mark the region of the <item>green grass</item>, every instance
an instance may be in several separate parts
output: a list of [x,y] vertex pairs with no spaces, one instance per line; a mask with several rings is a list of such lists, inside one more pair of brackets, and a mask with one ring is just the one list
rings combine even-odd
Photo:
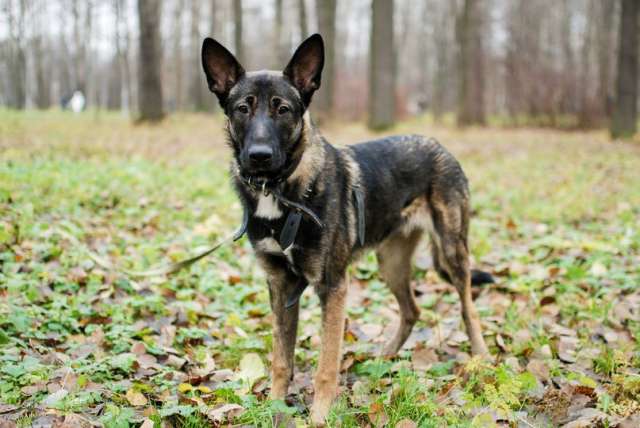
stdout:
[[[288,404],[268,401],[268,363],[271,338],[268,296],[264,278],[245,239],[172,277],[135,280],[99,267],[85,254],[84,245],[122,267],[137,270],[186,257],[229,233],[240,221],[240,208],[228,180],[228,154],[219,116],[174,115],[156,127],[132,124],[118,113],[92,112],[83,114],[0,111],[0,405],[15,406],[0,415],[25,427],[44,417],[58,419],[79,417],[113,427],[137,426],[147,419],[158,426],[163,418],[183,427],[209,426],[232,414],[233,423],[272,427],[274,415],[281,414],[303,427],[312,395],[310,380],[318,352],[319,305],[311,291],[303,295],[295,380]],[[474,264],[493,271],[499,283],[481,290],[476,303],[482,315],[486,339],[497,359],[492,364],[469,358],[455,291],[430,272],[414,270],[422,315],[409,344],[394,361],[375,359],[375,352],[395,321],[396,304],[379,278],[375,258],[369,254],[352,268],[349,317],[341,391],[329,419],[330,426],[353,427],[371,423],[390,426],[409,419],[422,427],[491,425],[497,420],[552,427],[568,419],[567,406],[580,394],[592,397],[584,406],[600,409],[610,424],[640,411],[640,323],[638,319],[640,272],[640,145],[607,142],[606,131],[572,133],[530,129],[473,128],[459,131],[421,117],[398,125],[392,132],[434,135],[460,159],[471,181],[474,214],[470,237]],[[325,128],[327,137],[340,145],[373,137],[361,124],[330,123]],[[264,363],[249,392],[239,368],[246,354],[257,354]],[[429,367],[413,370],[422,348],[434,349],[437,360]],[[225,404],[236,404],[236,409],[215,417],[215,410]],[[75,236],[83,246],[65,238],[59,231]]]

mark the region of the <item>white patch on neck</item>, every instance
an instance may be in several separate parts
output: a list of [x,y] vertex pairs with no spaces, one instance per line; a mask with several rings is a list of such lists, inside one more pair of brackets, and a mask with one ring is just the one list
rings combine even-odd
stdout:
[[283,215],[282,211],[279,208],[277,202],[271,193],[267,196],[263,195],[265,194],[260,193],[257,206],[254,216],[272,220],[279,218]]

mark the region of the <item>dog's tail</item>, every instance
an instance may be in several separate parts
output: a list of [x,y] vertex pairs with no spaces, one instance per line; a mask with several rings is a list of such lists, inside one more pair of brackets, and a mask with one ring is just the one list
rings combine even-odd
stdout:
[[472,268],[471,273],[471,284],[474,286],[492,283],[496,283],[493,277],[490,273]]

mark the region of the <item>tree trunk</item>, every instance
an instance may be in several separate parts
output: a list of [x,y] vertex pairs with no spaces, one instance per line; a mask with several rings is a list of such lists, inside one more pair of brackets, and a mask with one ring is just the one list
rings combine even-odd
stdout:
[[8,42],[8,70],[11,77],[9,87],[8,105],[13,108],[20,109],[24,109],[26,104],[26,57],[23,43],[25,39],[25,24],[26,2],[22,0],[18,3],[18,9],[15,15],[12,9],[13,2],[8,2],[6,9],[9,25],[9,31],[10,39]]
[[203,88],[206,88],[203,77],[202,72],[200,52],[200,45],[202,38],[199,27],[200,21],[200,1],[191,1],[190,32],[190,56],[191,60],[190,71],[190,99],[192,108],[196,111],[204,111],[206,108],[206,101],[205,103]]
[[465,0],[463,10],[457,22],[457,35],[459,47],[459,79],[458,126],[485,124],[484,97],[484,65],[482,31],[482,7],[481,0]]
[[298,0],[298,15],[299,21],[300,37],[303,41],[308,35],[308,26],[306,10],[305,0]]
[[590,82],[591,68],[590,53],[594,44],[592,39],[594,35],[595,13],[596,4],[592,0],[588,4],[586,14],[586,24],[583,39],[581,57],[581,66],[579,84],[580,82],[580,109],[578,117],[578,127],[585,129],[593,126],[593,123],[596,118],[592,105]]
[[[448,79],[449,61],[449,49],[447,33],[447,25],[450,12],[448,7],[439,12],[439,16],[434,19],[434,43],[436,59],[432,93],[433,92],[431,111],[432,110],[435,122],[440,122],[445,111],[446,93],[449,89],[447,83]],[[426,6],[425,10],[430,10]]]
[[319,119],[324,119],[332,115],[332,111],[334,103],[335,62],[336,54],[336,48],[335,44],[336,34],[336,14],[337,0],[324,0],[317,2],[317,11],[319,32],[323,37],[325,45],[325,56],[324,67],[322,75],[322,86],[318,93],[314,104],[319,114]]
[[42,36],[37,36],[34,41],[34,49],[35,53],[34,62],[35,73],[37,88],[36,105],[38,109],[45,109],[49,108],[51,103],[50,94],[50,81],[47,77],[46,65],[48,56],[47,54],[49,50],[43,45],[48,44],[44,41]]
[[139,99],[140,121],[156,121],[164,118],[161,75],[161,58],[160,35],[159,29],[161,0],[138,0],[139,24],[140,28],[139,77]]
[[243,9],[242,0],[233,0],[234,31],[235,56],[240,64],[245,65],[243,38]]
[[218,16],[217,11],[218,7],[217,0],[210,0],[210,23],[211,25],[208,30],[209,32],[208,36],[210,37],[214,37],[215,39],[216,34],[218,31],[218,20],[217,22]]
[[283,12],[283,0],[275,0],[275,23],[274,46],[273,69],[280,69],[285,68],[288,54],[288,48],[285,39],[284,10]]
[[124,21],[124,31],[122,31],[121,26],[123,22],[123,12],[125,4],[123,0],[115,0],[114,4],[115,12],[115,39],[116,53],[118,61],[119,75],[122,80],[120,87],[121,92],[119,108],[126,112],[131,111],[131,100],[132,96],[131,85],[131,76],[129,62],[129,36],[128,25]]
[[601,114],[606,118],[610,117],[610,104],[611,95],[610,91],[611,75],[611,63],[614,62],[612,53],[614,44],[612,38],[614,23],[615,2],[611,1],[599,1],[598,4],[600,6],[598,36],[598,96],[601,106],[600,105]]
[[[173,100],[169,104],[171,109],[176,110],[180,110],[184,109],[183,72],[182,43],[183,10],[185,5],[184,0],[176,0],[175,7],[173,14],[173,29],[172,46],[173,52],[172,56],[173,78]],[[200,70],[200,66],[197,68]]]
[[372,129],[383,129],[395,125],[395,63],[393,17],[393,0],[372,0],[372,16],[370,40],[369,83],[369,98],[368,102],[369,108],[368,126]]
[[621,15],[619,38],[618,65],[616,95],[610,131],[612,138],[630,138],[635,134],[637,127],[638,68],[638,21],[640,17],[640,0],[622,0]]

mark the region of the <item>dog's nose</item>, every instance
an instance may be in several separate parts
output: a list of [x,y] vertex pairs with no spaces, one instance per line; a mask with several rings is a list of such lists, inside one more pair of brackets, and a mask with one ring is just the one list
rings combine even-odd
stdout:
[[271,147],[267,145],[253,145],[249,147],[248,152],[249,159],[253,162],[258,163],[265,163],[271,160],[273,156],[273,151]]

